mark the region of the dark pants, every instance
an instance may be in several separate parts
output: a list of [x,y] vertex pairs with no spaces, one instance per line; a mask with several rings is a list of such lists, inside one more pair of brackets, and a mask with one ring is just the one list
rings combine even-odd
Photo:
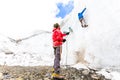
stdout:
[[61,47],[60,46],[58,47],[54,47],[54,53],[55,57],[54,62],[54,67],[53,65],[54,69],[55,74],[56,73],[60,73],[60,63],[61,51]]
[[81,18],[80,20],[82,28],[83,26],[84,28],[85,22],[84,18]]
[[81,26],[83,27],[87,27],[88,25],[86,23],[84,18],[79,19],[80,23],[81,21]]

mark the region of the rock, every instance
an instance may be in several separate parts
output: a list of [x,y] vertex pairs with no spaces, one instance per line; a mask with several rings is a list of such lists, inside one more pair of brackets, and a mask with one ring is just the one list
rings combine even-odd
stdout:
[[[7,70],[5,69],[7,73],[0,73],[0,80],[51,80],[51,75],[52,71],[51,73],[52,66],[39,66],[31,67],[15,66],[7,66]],[[107,79],[101,74],[97,73],[97,70],[91,69],[86,69],[80,68],[82,69],[77,69],[72,67],[69,67],[65,68],[61,68],[61,73],[64,77],[65,75],[65,80],[109,80]],[[1,66],[0,68],[2,68]]]
[[82,72],[83,75],[88,75],[90,71],[88,69],[84,69]]
[[3,78],[3,73],[0,72],[0,80],[4,79]]
[[100,79],[100,78],[101,77],[96,74],[92,74],[91,77],[92,78],[97,80]]

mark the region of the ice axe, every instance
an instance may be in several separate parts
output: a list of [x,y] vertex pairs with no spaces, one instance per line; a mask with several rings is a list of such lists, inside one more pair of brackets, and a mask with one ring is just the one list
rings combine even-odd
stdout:
[[69,29],[69,32],[73,32],[73,30],[70,26],[68,29]]

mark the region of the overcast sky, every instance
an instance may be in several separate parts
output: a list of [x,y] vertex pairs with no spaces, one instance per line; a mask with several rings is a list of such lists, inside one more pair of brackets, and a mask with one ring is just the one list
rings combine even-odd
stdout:
[[[49,30],[49,32],[52,28],[52,25],[56,22],[60,22],[64,17],[72,11],[73,7],[73,2],[69,2],[74,0],[0,0],[0,34],[1,34],[12,37],[18,37],[27,33],[30,33],[37,30]],[[65,15],[61,15],[62,12]],[[72,7],[70,6],[71,4],[72,6]],[[68,10],[67,8],[68,6]]]

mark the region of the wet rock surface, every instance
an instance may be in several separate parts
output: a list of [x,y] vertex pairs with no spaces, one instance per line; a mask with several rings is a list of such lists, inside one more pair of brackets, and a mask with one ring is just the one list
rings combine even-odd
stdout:
[[[51,80],[52,67],[50,66],[38,66],[30,67],[14,66],[5,66],[7,67],[0,66],[0,80]],[[82,69],[82,68],[78,70],[78,69],[70,67],[66,67],[68,68],[61,68],[61,75],[65,76],[65,80],[109,80],[111,79],[107,79],[101,74],[96,73],[97,71],[98,70],[90,69]]]

